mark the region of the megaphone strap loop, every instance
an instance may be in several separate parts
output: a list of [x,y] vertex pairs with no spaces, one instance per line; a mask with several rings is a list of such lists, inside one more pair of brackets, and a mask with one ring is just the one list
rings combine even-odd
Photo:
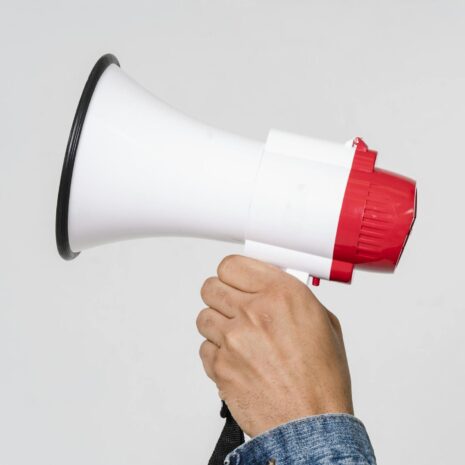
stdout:
[[224,465],[224,462],[227,455],[242,444],[244,443],[244,434],[240,427],[232,416],[225,402],[222,400],[222,407],[220,413],[221,417],[226,419],[225,424],[216,445],[212,455],[207,465]]

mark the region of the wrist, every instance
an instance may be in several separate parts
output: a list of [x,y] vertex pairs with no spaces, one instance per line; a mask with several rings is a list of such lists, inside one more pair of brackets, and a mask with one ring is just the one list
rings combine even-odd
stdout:
[[[354,415],[353,407],[351,398],[337,400],[333,399],[329,401],[315,405],[314,401],[310,407],[308,402],[304,404],[299,404],[293,400],[292,405],[283,401],[276,400],[274,404],[260,412],[256,411],[252,411],[246,416],[252,420],[242,426],[249,437],[254,438],[268,431],[276,428],[282,425],[303,419],[316,417],[324,415]],[[285,407],[284,409],[276,408],[277,405]]]

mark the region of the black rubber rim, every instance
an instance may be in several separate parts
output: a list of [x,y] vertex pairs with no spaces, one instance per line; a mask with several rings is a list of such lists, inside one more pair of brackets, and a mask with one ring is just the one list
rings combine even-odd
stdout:
[[105,54],[95,64],[88,78],[80,98],[79,103],[73,121],[66,149],[62,170],[57,203],[56,216],[56,240],[58,251],[61,257],[69,261],[79,255],[79,252],[72,251],[69,241],[68,230],[68,220],[69,200],[73,171],[77,151],[81,133],[91,99],[97,84],[104,71],[112,64],[120,66],[118,59],[113,54]]

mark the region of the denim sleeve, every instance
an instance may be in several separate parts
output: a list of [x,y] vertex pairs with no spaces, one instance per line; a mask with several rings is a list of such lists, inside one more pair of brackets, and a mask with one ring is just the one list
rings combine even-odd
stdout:
[[259,435],[237,448],[226,457],[225,465],[367,465],[376,465],[375,455],[367,433],[363,424],[354,416],[346,414],[326,414],[322,415],[307,417],[289,422]]

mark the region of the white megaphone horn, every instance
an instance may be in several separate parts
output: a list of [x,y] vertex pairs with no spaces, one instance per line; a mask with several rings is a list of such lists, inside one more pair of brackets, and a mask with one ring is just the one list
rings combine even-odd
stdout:
[[416,192],[415,181],[375,168],[376,155],[359,137],[347,144],[339,144],[272,130],[265,144],[213,128],[188,117],[157,99],[122,71],[116,58],[109,54],[99,59],[88,78],[75,115],[66,151],[57,204],[56,235],[59,254],[66,259],[73,259],[84,249],[110,242],[141,237],[166,235],[203,237],[245,243],[245,254],[313,278],[316,285],[319,278],[350,282],[355,264],[376,270],[393,271],[399,259],[415,217]]

